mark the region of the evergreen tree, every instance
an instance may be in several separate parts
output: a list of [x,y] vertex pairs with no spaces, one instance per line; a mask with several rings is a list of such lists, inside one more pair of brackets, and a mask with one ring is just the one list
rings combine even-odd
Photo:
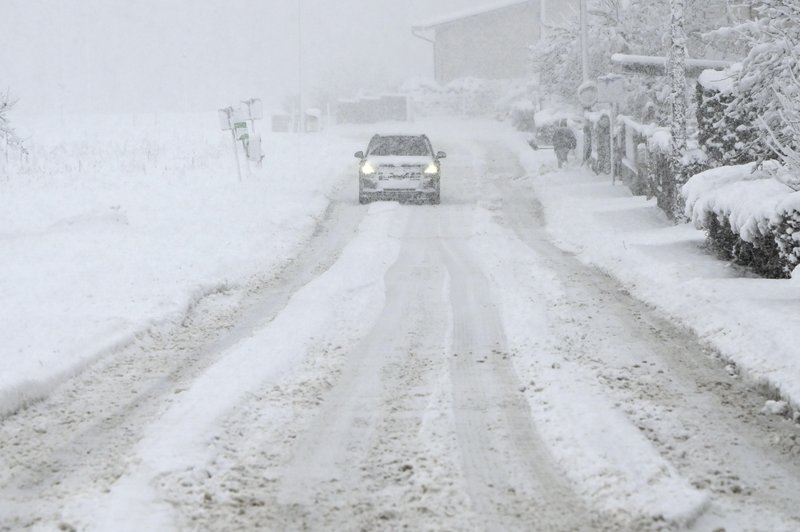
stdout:
[[[732,112],[758,117],[754,125],[762,133],[755,136],[759,145],[754,148],[763,158],[778,157],[792,170],[795,176],[800,176],[800,4],[795,0],[760,0],[753,6],[756,17],[755,22],[745,25],[743,34],[748,39],[751,49],[744,61],[737,85],[737,96],[730,106]],[[788,181],[794,188],[800,188],[800,177],[793,177]]]

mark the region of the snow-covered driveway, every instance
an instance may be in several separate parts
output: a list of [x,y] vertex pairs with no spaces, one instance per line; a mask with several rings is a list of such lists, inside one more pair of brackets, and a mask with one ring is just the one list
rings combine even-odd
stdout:
[[189,529],[350,530],[599,530],[680,528],[742,530],[792,530],[800,527],[800,442],[796,425],[778,417],[758,414],[764,399],[736,378],[693,335],[666,321],[616,282],[554,246],[543,229],[542,210],[512,150],[491,135],[476,137],[450,129],[429,132],[447,154],[441,206],[356,205],[355,180],[348,174],[306,247],[277,273],[241,290],[212,293],[193,307],[181,326],[154,331],[150,338],[103,359],[53,392],[47,399],[0,422],[0,528],[123,530]]

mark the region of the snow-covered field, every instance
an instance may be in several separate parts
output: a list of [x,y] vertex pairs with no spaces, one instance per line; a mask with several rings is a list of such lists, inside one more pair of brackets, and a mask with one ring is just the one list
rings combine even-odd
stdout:
[[85,118],[85,122],[72,121],[66,135],[48,134],[47,123],[38,127],[29,168],[0,180],[0,290],[4,304],[0,308],[0,335],[3,339],[3,369],[0,375],[0,416],[40,396],[90,362],[131,341],[154,325],[181,319],[192,304],[204,296],[240,285],[250,276],[266,274],[306,239],[329,204],[327,197],[351,161],[353,141],[331,136],[264,135],[264,148],[267,155],[262,168],[255,168],[239,183],[229,136],[217,130],[216,114],[194,116]]
[[[652,204],[579,168],[557,172],[552,151],[533,152],[506,124],[442,119],[378,129],[413,129],[428,132],[436,149],[445,150],[442,205],[357,204],[354,154],[374,132],[365,127],[339,128],[317,136],[266,136],[266,164],[239,183],[225,137],[214,135],[212,123],[184,143],[202,162],[174,149],[168,133],[130,127],[126,139],[160,146],[142,167],[141,151],[104,143],[102,132],[87,133],[90,150],[79,169],[64,170],[62,160],[2,183],[2,264],[4,371],[0,385],[0,528],[148,529],[598,529],[795,530],[800,524],[800,430],[741,375],[769,384],[798,404],[797,334],[773,324],[774,313],[797,321],[798,282],[751,279],[702,250],[702,233],[690,227],[671,227]],[[35,398],[43,399],[12,415],[7,413]]]

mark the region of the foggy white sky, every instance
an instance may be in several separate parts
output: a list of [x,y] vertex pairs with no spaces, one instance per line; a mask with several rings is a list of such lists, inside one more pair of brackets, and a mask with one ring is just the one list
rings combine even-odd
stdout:
[[20,100],[20,110],[28,112],[121,111],[212,110],[250,96],[263,97],[267,107],[278,107],[287,94],[298,92],[298,1],[302,1],[303,77],[308,93],[382,89],[411,76],[432,77],[430,45],[410,35],[411,24],[448,12],[493,2],[489,0],[408,0],[402,1],[350,0],[0,0],[0,89],[10,88]]

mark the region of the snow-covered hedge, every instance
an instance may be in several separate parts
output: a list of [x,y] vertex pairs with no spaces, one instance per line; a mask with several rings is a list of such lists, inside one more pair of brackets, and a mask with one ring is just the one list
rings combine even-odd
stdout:
[[767,162],[760,169],[753,163],[715,168],[695,175],[681,190],[686,202],[686,213],[698,227],[706,230],[710,247],[723,257],[750,268],[760,275],[775,278],[789,278],[800,262],[800,192],[796,192],[776,178],[786,169],[775,162]]
[[731,105],[737,98],[735,87],[742,65],[736,65],[730,69],[721,71],[715,70],[705,70],[699,78],[696,88],[698,140],[709,159],[710,166],[719,166],[744,164],[758,159],[765,151],[763,146],[756,141],[758,137],[757,116],[753,116],[753,108],[737,107]]

